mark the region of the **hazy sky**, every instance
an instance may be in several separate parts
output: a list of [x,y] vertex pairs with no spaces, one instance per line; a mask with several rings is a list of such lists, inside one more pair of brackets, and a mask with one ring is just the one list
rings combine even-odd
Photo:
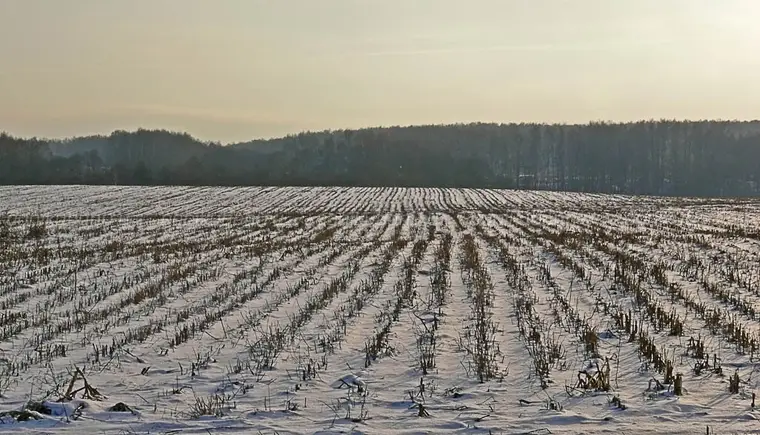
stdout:
[[187,131],[196,136],[225,142],[331,128],[481,121],[529,121],[574,122],[660,118],[760,118],[760,0],[129,0],[0,0],[0,129],[20,136],[65,136],[144,127]]

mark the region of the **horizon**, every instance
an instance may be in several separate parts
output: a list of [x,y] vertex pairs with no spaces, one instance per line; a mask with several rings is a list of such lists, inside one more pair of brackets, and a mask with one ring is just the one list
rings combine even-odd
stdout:
[[367,126],[355,128],[328,128],[316,130],[304,130],[271,137],[255,137],[239,141],[225,142],[218,140],[201,138],[194,135],[189,132],[158,127],[154,128],[137,127],[130,129],[119,128],[106,132],[84,133],[71,136],[55,137],[21,136],[5,130],[0,129],[0,134],[6,134],[11,137],[24,140],[36,139],[45,142],[52,142],[99,136],[108,137],[118,132],[124,132],[131,134],[141,131],[154,132],[166,132],[179,135],[187,134],[196,141],[209,144],[219,144],[223,146],[242,144],[258,141],[274,141],[303,134],[316,134],[346,131],[356,131],[378,129],[383,129],[429,127],[436,127],[484,125],[496,125],[501,126],[524,125],[559,126],[568,127],[583,127],[601,123],[608,125],[624,125],[646,123],[671,122],[678,123],[698,123],[702,122],[713,123],[760,123],[760,118],[752,119],[685,119],[667,118],[651,119],[621,120],[617,121],[607,120],[591,120],[584,122],[573,123],[532,121],[522,122],[509,121],[505,122],[493,122],[475,121],[427,124],[385,125]]
[[751,55],[760,44],[760,3],[753,0],[645,0],[628,3],[594,0],[525,2],[504,0],[422,0],[413,3],[399,0],[292,0],[276,2],[261,0],[225,0],[211,3],[203,0],[72,0],[65,2],[38,0],[7,0],[0,3],[0,53],[5,63],[0,75],[0,131],[26,138],[65,138],[109,134],[116,130],[157,129],[185,132],[202,141],[228,144],[283,137],[301,132],[316,132],[391,126],[442,125],[477,123],[536,123],[581,125],[601,119],[616,123],[632,120],[675,119],[723,120],[760,118],[760,58]]

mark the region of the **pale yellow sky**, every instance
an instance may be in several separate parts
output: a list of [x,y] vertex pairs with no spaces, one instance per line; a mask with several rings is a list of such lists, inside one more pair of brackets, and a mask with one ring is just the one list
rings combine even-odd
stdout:
[[59,137],[141,127],[188,131],[197,137],[227,142],[282,135],[308,129],[480,121],[586,122],[590,120],[760,118],[760,0],[199,0],[0,0],[0,130],[23,136]]

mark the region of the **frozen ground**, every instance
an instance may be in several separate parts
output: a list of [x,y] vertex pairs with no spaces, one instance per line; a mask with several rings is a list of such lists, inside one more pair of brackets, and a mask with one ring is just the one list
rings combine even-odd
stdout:
[[760,348],[760,225],[757,221],[758,202],[593,195],[574,193],[452,189],[308,188],[0,187],[0,433],[192,434],[383,433],[549,434],[610,433],[724,434],[760,432],[759,412],[752,407]]

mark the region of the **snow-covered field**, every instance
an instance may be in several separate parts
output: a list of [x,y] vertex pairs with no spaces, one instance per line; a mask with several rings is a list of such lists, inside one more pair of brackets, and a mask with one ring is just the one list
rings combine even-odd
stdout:
[[457,189],[327,188],[31,187],[0,187],[0,432],[136,434],[436,433],[533,434],[610,433],[758,433],[760,426],[753,404],[760,348],[760,201],[636,197],[567,193]]

